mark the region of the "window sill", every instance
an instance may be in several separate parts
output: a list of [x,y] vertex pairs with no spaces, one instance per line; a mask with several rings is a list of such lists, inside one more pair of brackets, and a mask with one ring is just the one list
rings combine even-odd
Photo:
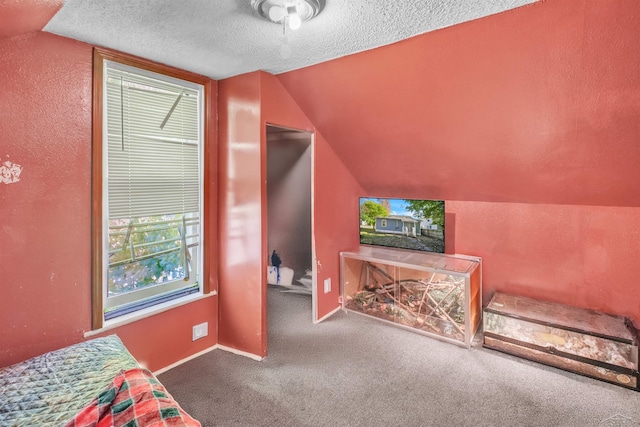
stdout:
[[160,304],[113,319],[104,322],[104,326],[99,329],[84,332],[84,337],[86,338],[94,336],[143,319],[178,307],[217,295],[215,290],[207,294],[194,294]]

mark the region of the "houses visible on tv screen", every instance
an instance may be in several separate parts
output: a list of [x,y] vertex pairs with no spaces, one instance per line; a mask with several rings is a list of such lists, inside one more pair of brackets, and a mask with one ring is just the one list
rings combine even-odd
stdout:
[[438,226],[434,224],[431,218],[419,220],[410,216],[393,215],[385,217],[380,217],[376,218],[374,229],[377,232],[415,236],[421,235],[423,230],[438,230]]

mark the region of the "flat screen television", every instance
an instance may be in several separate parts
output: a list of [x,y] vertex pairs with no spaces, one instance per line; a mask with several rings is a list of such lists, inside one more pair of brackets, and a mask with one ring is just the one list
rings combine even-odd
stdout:
[[360,215],[360,243],[366,245],[383,246],[404,249],[443,253],[445,249],[445,203],[441,200],[425,200],[363,197],[359,199]]

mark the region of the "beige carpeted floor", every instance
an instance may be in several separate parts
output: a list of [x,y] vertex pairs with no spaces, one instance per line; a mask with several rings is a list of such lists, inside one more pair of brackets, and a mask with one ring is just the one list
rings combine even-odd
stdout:
[[160,375],[160,380],[187,411],[206,426],[566,426],[586,427],[623,426],[640,426],[640,393],[482,348],[479,344],[467,349],[416,334],[352,313],[340,312],[321,324],[313,325],[311,321],[311,299],[307,296],[281,293],[269,288],[269,356],[260,362],[219,350],[215,350]]

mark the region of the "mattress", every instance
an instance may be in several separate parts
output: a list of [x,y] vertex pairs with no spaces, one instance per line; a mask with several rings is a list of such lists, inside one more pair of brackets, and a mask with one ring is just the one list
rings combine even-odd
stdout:
[[0,427],[34,426],[61,426],[71,419],[97,396],[121,371],[139,367],[136,361],[116,335],[101,338],[97,338],[44,354],[20,363],[0,369]]

